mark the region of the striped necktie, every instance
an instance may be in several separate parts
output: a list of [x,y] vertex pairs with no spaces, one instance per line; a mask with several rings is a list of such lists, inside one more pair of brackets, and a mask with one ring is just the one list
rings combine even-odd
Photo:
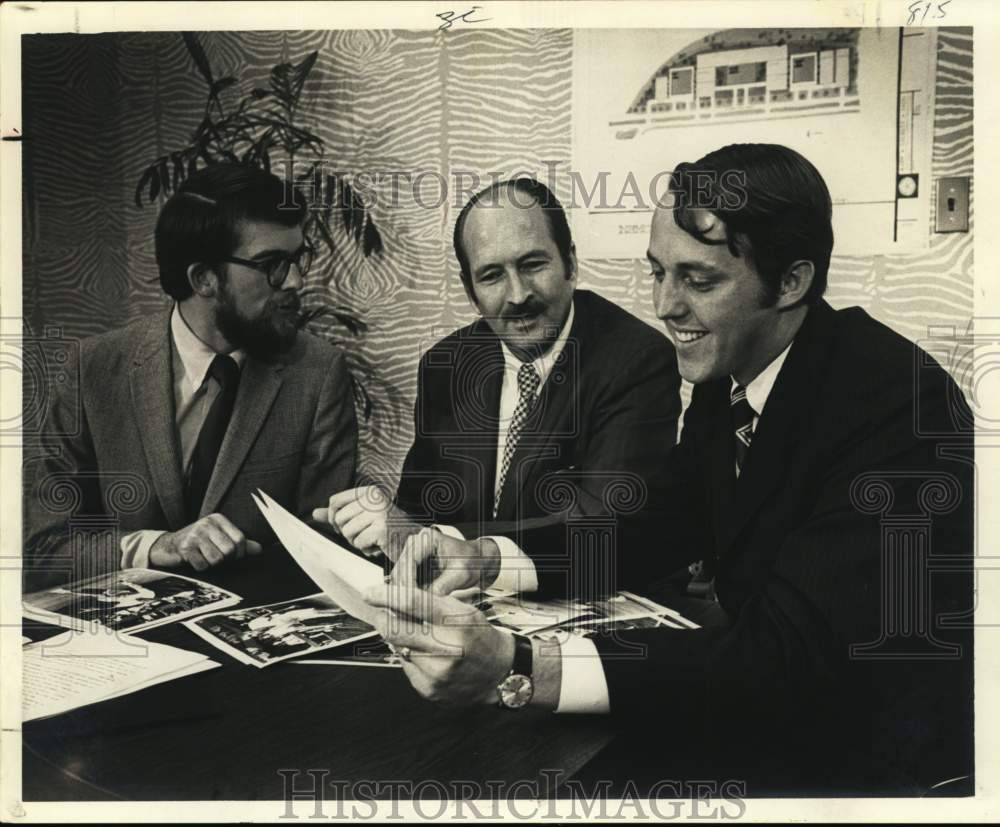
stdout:
[[735,441],[735,469],[737,478],[744,463],[747,451],[751,443],[753,435],[753,424],[756,413],[747,400],[746,386],[736,385],[731,392],[731,404]]
[[536,393],[540,383],[540,376],[532,363],[523,363],[518,370],[518,376],[519,398],[509,428],[505,444],[501,467],[497,479],[493,512],[493,517],[496,518],[504,485],[521,431],[535,403]]

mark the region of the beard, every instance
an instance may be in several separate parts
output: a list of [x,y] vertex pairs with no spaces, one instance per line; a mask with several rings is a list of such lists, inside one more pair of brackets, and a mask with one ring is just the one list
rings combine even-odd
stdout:
[[222,286],[214,313],[216,327],[229,343],[258,360],[269,361],[286,352],[294,345],[298,334],[300,302],[298,294],[292,291],[282,292],[271,298],[258,316],[250,319],[240,313],[227,286]]

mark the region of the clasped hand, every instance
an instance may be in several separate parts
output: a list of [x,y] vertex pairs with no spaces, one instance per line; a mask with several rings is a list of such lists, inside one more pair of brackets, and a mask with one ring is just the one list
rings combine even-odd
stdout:
[[246,538],[241,530],[222,514],[214,513],[205,516],[188,526],[175,532],[165,532],[154,543],[150,549],[149,561],[152,565],[164,568],[175,568],[186,562],[198,572],[217,565],[230,558],[238,559],[247,554],[252,555],[261,553],[261,544]]
[[394,505],[389,497],[377,486],[371,485],[345,490],[330,496],[327,507],[315,509],[312,514],[313,520],[328,524],[342,535],[348,542],[368,556],[374,556],[381,552],[395,562],[399,557],[406,538],[419,530],[419,526],[412,521],[405,512]]
[[487,589],[496,579],[500,568],[500,552],[495,542],[488,538],[466,541],[449,536],[436,529],[424,528],[417,533],[409,536],[390,576],[390,581],[394,586],[409,587],[424,586],[436,595],[448,595],[456,591],[469,588]]

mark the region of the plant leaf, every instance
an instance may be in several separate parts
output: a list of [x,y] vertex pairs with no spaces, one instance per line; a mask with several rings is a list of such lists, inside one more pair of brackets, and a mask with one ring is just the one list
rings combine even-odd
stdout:
[[363,252],[366,259],[373,253],[381,254],[384,248],[380,233],[371,218],[369,214],[366,214],[365,221],[363,241]]
[[154,202],[159,193],[161,185],[161,181],[157,165],[153,164],[147,171],[150,177],[150,189],[149,196],[150,204]]
[[227,76],[212,83],[210,90],[210,97],[215,98],[224,90],[234,85],[237,81],[234,76]]
[[304,84],[310,73],[318,57],[318,51],[313,51],[301,62],[297,65],[291,68],[290,90],[292,94],[293,101],[297,103],[298,99],[301,94]]
[[[148,182],[152,186],[150,182],[154,174],[152,167],[147,167],[142,174],[137,185],[135,192],[135,202],[137,206],[141,208],[143,206],[142,197],[143,191]],[[152,201],[152,196],[149,200]]]
[[212,71],[206,54],[202,46],[198,40],[194,32],[182,32],[183,40],[197,67],[208,84],[211,87],[214,81]]

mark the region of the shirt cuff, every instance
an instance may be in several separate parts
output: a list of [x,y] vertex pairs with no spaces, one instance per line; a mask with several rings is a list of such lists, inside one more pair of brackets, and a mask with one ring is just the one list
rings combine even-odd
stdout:
[[484,539],[492,539],[497,545],[500,552],[500,570],[491,588],[506,590],[516,593],[525,592],[535,592],[538,588],[538,580],[535,566],[531,558],[520,549],[515,542],[504,536],[490,536]]
[[560,645],[561,667],[561,679],[559,701],[555,713],[598,714],[607,714],[610,710],[610,698],[603,666],[596,646],[591,639],[570,634]]
[[121,563],[121,569],[134,568],[146,568],[150,567],[149,554],[154,543],[166,532],[161,530],[140,530],[125,535],[121,538],[120,547],[122,552]]

